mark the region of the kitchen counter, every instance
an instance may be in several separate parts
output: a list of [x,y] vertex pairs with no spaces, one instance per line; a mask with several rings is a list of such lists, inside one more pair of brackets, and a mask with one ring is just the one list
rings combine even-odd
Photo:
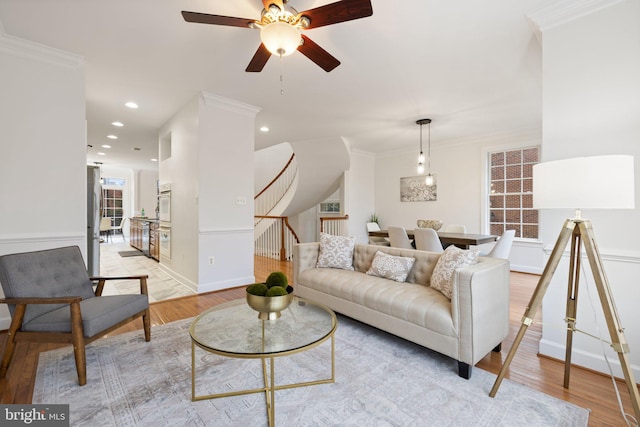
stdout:
[[130,245],[135,248],[141,251],[147,256],[158,261],[160,257],[159,232],[159,221],[157,218],[137,217],[132,217],[130,220]]

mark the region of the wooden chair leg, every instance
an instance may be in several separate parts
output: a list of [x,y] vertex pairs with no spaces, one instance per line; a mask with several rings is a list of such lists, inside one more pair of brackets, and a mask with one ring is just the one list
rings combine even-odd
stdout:
[[79,303],[70,303],[71,317],[72,337],[75,360],[77,370],[79,385],[82,386],[86,384],[86,359],[84,335],[83,329],[81,312]]
[[10,327],[6,340],[5,352],[4,352],[0,366],[0,377],[4,378],[6,376],[13,354],[15,347],[15,336],[21,326],[25,311],[27,305],[21,304],[17,304],[15,308]]
[[150,310],[146,308],[144,316],[143,317],[143,323],[145,338],[145,342],[149,342],[151,338],[151,334],[150,315]]
[[[145,341],[149,342],[151,338],[150,321],[150,310],[147,308],[143,317],[143,324],[145,336]],[[147,276],[140,277],[140,292],[144,295],[148,295],[148,289]]]

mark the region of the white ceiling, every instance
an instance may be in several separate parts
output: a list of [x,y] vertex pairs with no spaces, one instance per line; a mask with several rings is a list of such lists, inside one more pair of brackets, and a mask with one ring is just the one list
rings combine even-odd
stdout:
[[[272,57],[260,74],[243,71],[260,43],[258,30],[188,23],[182,19],[181,10],[258,19],[262,8],[261,0],[0,0],[0,22],[6,34],[81,55],[85,60],[88,136],[88,161],[139,169],[157,169],[157,164],[148,159],[157,157],[158,128],[202,90],[261,108],[256,121],[256,149],[284,142],[343,135],[355,149],[379,152],[417,147],[420,138],[416,119],[432,118],[431,132],[433,145],[539,129],[541,125],[541,50],[527,15],[541,8],[547,0],[408,0],[402,1],[372,0],[373,16],[306,31],[307,35],[343,63],[329,74],[298,52],[282,60]],[[290,5],[301,11],[333,2],[329,0],[291,0]],[[106,143],[112,145],[105,156],[97,156],[98,147]],[[134,99],[141,107],[131,111],[123,105]],[[110,132],[120,136],[116,142],[105,138]],[[118,129],[110,124],[117,119],[126,125]],[[266,135],[257,129],[264,124],[271,129]],[[281,95],[280,73],[283,79]]]

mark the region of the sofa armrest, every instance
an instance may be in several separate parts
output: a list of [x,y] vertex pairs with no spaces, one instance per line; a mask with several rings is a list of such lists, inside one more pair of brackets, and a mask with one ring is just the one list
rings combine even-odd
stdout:
[[451,303],[453,322],[457,325],[460,343],[459,347],[460,351],[459,360],[470,365],[474,365],[507,337],[509,332],[509,261],[501,259],[481,257],[477,264],[458,269],[454,274],[453,293]]
[[314,242],[310,243],[294,244],[293,253],[293,276],[294,290],[298,282],[299,275],[305,270],[315,268],[319,254],[320,244],[319,242]]

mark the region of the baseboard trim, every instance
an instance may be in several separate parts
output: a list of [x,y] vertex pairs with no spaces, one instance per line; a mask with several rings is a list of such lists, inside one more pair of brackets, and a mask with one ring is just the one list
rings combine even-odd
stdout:
[[170,277],[191,290],[195,293],[198,293],[198,285],[194,282],[185,277],[168,267],[164,264],[160,263],[159,266],[161,270],[170,276]]
[[[599,372],[608,376],[610,375],[609,369],[607,363],[602,354],[598,354],[578,349],[574,347],[572,350],[572,365],[580,366],[593,371]],[[565,345],[561,345],[555,342],[544,339],[541,339],[539,345],[539,352],[541,356],[547,357],[558,360],[564,363],[565,359]],[[624,375],[617,355],[612,356],[608,354],[607,356],[615,377],[624,379]],[[632,364],[631,368],[636,383],[640,377],[640,367]]]
[[516,272],[526,273],[533,274],[541,275],[543,271],[543,269],[524,265],[511,264],[510,266],[510,270]]
[[197,292],[202,293],[227,289],[241,286],[250,284],[255,282],[255,276],[246,276],[230,280],[214,282],[207,283],[203,284],[199,284]]

